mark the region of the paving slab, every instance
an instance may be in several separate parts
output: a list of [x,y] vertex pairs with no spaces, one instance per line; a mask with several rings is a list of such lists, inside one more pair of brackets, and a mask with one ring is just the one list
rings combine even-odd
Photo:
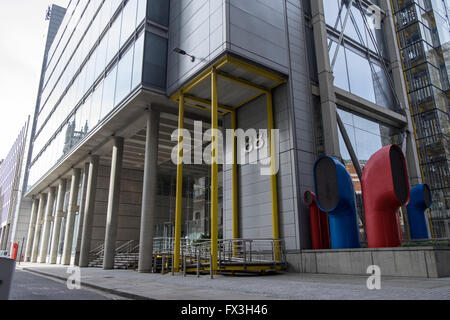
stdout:
[[[368,276],[356,276],[289,273],[263,276],[225,276],[219,275],[212,279],[208,276],[202,276],[198,278],[194,275],[189,275],[185,277],[181,274],[170,275],[150,274],[143,274],[129,270],[104,270],[97,268],[81,268],[81,282],[83,286],[94,288],[133,299],[180,300],[263,300],[267,299],[298,300],[327,300],[332,299],[357,300],[450,300],[450,278],[442,278],[438,279],[381,277],[381,290],[368,290],[367,285]],[[27,264],[21,264],[18,268],[66,280],[70,275],[67,268],[59,265]]]

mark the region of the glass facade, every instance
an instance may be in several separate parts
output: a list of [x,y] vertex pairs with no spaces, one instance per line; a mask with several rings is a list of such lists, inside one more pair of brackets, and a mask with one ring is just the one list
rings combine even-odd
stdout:
[[[384,25],[382,24],[380,29],[369,23],[370,17],[367,12],[367,6],[358,1],[354,1],[352,6],[349,6],[349,1],[335,0],[328,0],[324,6],[329,43],[329,55],[333,70],[335,86],[352,93],[385,108],[398,111],[399,107],[394,95],[391,76],[388,70],[388,52],[386,46]],[[340,46],[338,46],[339,39],[342,29],[344,35]],[[378,4],[378,1],[372,1],[373,4]]]
[[[193,165],[184,168],[183,172],[182,205],[182,228],[181,233],[183,238],[191,240],[205,239],[210,238],[211,223],[210,219],[211,205],[211,171],[209,166],[201,165]],[[172,238],[174,233],[175,225],[176,191],[176,166],[169,161],[160,165],[158,169],[158,202],[157,200],[158,213],[155,236],[157,238]],[[222,166],[219,166],[219,227],[218,225],[219,238],[223,238],[223,181]]]
[[21,171],[21,163],[24,151],[26,140],[28,123],[21,130],[19,135],[14,144],[8,153],[5,159],[0,160],[0,227],[9,222],[8,219],[11,219],[11,215],[13,212],[15,204],[17,191],[19,187]]
[[[339,114],[343,123],[359,162],[361,169],[363,169],[370,157],[375,153],[385,146],[393,144],[401,145],[403,140],[404,134],[398,129],[370,120],[338,108]],[[363,215],[363,206],[361,185],[341,132],[339,132],[339,141],[342,160],[352,177],[354,182],[357,204],[357,208],[360,214]]]
[[449,81],[450,51],[450,31],[449,14],[450,2],[446,0],[398,0],[393,2],[393,9],[409,96],[412,114],[415,125],[417,143],[424,181],[429,184],[432,190],[434,202],[431,211],[434,229],[436,237],[446,237],[444,219],[450,219],[450,129],[449,112],[450,90]]
[[95,0],[73,0],[69,3],[66,15],[49,52],[37,123],[29,180],[29,186],[33,185],[95,127],[101,122],[134,91],[143,83],[158,90],[165,90],[165,77],[167,50],[167,39],[148,31],[146,22],[156,23],[164,29],[168,25],[168,6],[164,5],[167,1],[157,0],[117,0],[113,1]]
[[[392,144],[396,144],[401,145],[403,140],[403,133],[398,129],[381,124],[367,119],[343,110],[339,108],[338,112],[343,122],[361,167],[362,170],[372,155],[385,146]],[[346,162],[351,160],[350,155],[346,147],[341,134],[340,134],[339,140],[342,159]]]

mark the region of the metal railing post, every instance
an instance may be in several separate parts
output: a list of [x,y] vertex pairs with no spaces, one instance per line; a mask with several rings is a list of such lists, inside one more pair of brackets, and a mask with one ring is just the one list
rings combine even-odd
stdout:
[[164,274],[165,272],[165,257],[163,254],[162,259],[162,264],[161,273]]
[[219,242],[219,262],[218,260],[219,266],[221,266],[222,256],[222,243]]
[[[174,270],[175,272],[174,266],[175,262],[174,264],[174,252],[172,253],[171,264],[171,268],[172,276],[174,276]],[[178,267],[177,265],[177,270],[179,270]]]
[[197,277],[200,277],[200,251],[197,251]]
[[244,267],[246,262],[247,262],[247,253],[246,249],[247,245],[246,247],[246,243],[247,242],[243,241],[244,251]]
[[211,252],[210,255],[210,276],[212,280],[214,276],[213,277],[214,272],[213,267],[213,257]]
[[273,240],[272,243],[272,261],[275,261],[275,240]]
[[152,268],[151,266],[152,273],[156,273],[156,258],[152,252]]

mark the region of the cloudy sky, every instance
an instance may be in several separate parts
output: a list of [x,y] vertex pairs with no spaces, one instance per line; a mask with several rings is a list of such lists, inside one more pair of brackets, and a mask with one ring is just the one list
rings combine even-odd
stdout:
[[0,159],[4,159],[12,146],[22,127],[26,123],[28,115],[32,114],[34,108],[38,86],[47,26],[45,15],[48,5],[52,3],[66,7],[70,0],[0,0],[0,7]]

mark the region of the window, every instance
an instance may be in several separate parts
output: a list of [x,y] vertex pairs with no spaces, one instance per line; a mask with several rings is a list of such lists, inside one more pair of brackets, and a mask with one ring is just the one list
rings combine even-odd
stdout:
[[137,4],[137,0],[131,0],[129,1],[128,1],[124,9],[123,10],[123,18],[121,34],[120,39],[120,47],[124,46],[123,45],[129,38],[136,28],[136,22]]
[[100,119],[103,119],[113,108],[115,89],[116,76],[117,72],[117,66],[116,64],[109,72],[104,81],[103,93],[102,98],[102,106],[101,110]]
[[133,89],[142,82],[142,69],[143,65],[144,43],[144,33],[142,33],[136,41],[134,45],[134,53],[133,66],[132,85],[132,89]]
[[119,51],[120,39],[120,34],[122,18],[122,13],[120,13],[115,20],[112,25],[111,28],[108,33],[108,46],[106,58],[106,64],[108,64],[117,53]]
[[155,22],[164,26],[168,26],[169,24],[169,1],[165,0],[151,0],[153,1],[148,1],[147,8],[147,18]]
[[124,98],[130,93],[131,87],[132,74],[133,58],[133,46],[130,46],[121,58],[118,65],[117,77],[115,97],[114,104],[116,105]]
[[102,81],[101,83],[97,85],[92,94],[91,104],[90,121],[91,127],[93,127],[101,120],[100,118],[102,101],[103,83]]
[[370,101],[375,102],[375,97],[374,93],[372,73],[370,65],[367,59],[364,58],[350,50],[346,50],[348,61],[347,65],[350,84],[350,91],[355,94],[361,97]]
[[164,38],[152,33],[148,32],[146,34],[145,48],[144,63],[144,82],[151,85],[164,89],[165,89],[166,85],[166,78],[167,56],[167,39]]

